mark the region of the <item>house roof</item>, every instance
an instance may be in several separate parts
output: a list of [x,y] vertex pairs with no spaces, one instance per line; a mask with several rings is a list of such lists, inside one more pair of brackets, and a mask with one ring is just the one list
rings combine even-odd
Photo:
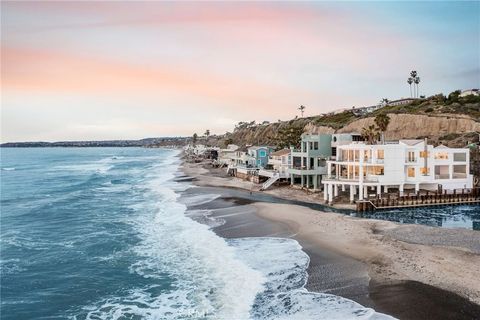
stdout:
[[415,139],[407,139],[403,140],[400,140],[401,143],[412,146],[416,145],[424,141],[425,140]]
[[290,149],[284,149],[280,150],[270,154],[272,156],[283,156],[289,154],[290,154]]

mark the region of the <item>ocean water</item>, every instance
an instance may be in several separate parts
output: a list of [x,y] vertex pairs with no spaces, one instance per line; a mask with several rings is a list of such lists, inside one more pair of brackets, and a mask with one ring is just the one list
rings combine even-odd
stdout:
[[312,319],[386,319],[390,318],[347,299],[332,295],[308,292],[305,288],[309,258],[295,240],[276,238],[245,238],[225,240],[214,233],[211,228],[223,221],[196,222],[186,215],[186,204],[197,204],[214,199],[217,195],[195,196],[179,201],[179,192],[190,187],[188,183],[174,181],[180,163],[175,150],[131,148],[33,148],[29,149],[1,149],[1,319]]

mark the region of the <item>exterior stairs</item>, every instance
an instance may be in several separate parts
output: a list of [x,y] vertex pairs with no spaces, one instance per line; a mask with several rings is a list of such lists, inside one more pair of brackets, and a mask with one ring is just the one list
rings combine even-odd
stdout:
[[272,185],[279,179],[280,179],[280,174],[278,173],[274,173],[272,177],[271,177],[266,181],[263,184],[261,190],[265,190],[269,188]]

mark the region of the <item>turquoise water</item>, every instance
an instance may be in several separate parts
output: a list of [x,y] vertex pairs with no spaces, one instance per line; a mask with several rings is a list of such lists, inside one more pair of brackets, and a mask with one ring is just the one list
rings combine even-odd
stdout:
[[179,164],[178,151],[157,149],[129,148],[19,148],[1,150],[1,319],[293,319],[368,319],[389,318],[354,302],[337,296],[308,292],[305,288],[309,259],[295,240],[274,238],[250,238],[226,240],[217,236],[208,225],[199,223],[187,217],[185,203],[193,204],[213,199],[216,195],[205,195],[179,200],[179,193],[190,187],[187,182],[179,183],[174,180]]

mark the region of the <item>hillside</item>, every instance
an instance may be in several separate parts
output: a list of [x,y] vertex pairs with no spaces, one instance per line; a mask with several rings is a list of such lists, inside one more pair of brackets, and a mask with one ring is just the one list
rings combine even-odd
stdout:
[[293,119],[294,120],[259,124],[242,122],[237,125],[233,133],[228,133],[223,136],[212,137],[209,143],[223,145],[230,143],[241,145],[268,144],[275,146],[279,131],[294,127],[302,127],[306,133],[342,133],[355,132],[360,133],[364,127],[373,124],[373,120],[376,115],[382,113],[387,113],[391,119],[390,124],[386,133],[386,138],[392,140],[421,138],[428,137],[432,143],[437,144],[441,143],[452,147],[463,147],[469,142],[477,142],[480,129],[480,97],[469,96],[464,98],[459,97],[457,92],[453,92],[447,97],[441,94],[416,101],[410,104],[399,106],[386,106],[366,116],[357,116],[350,110],[335,114]]

